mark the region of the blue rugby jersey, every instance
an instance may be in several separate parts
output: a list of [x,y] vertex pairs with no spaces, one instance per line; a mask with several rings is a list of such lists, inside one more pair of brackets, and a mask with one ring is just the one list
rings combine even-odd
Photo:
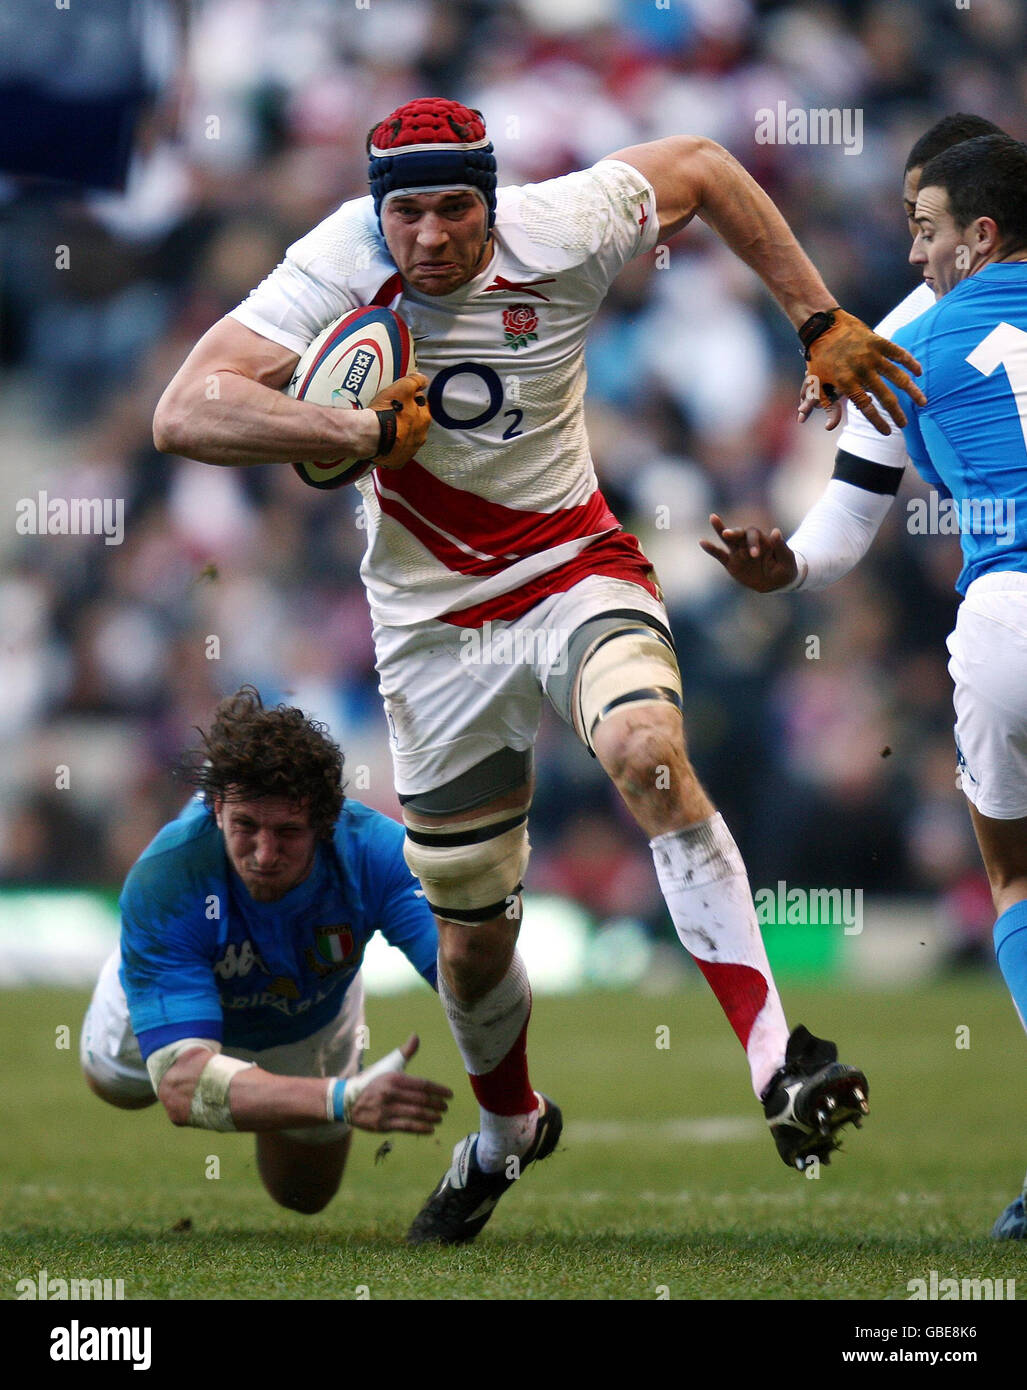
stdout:
[[895,342],[908,349],[924,367],[919,383],[929,400],[923,409],[898,392],[909,422],[904,434],[908,451],[919,472],[946,498],[948,529],[959,531],[965,564],[955,586],[962,594],[977,577],[992,571],[1027,571],[1027,262],[1005,262],[989,265],[956,285],[918,318],[891,334]]
[[437,934],[433,917],[403,857],[403,826],[357,802],[346,800],[331,841],[319,842],[310,875],[275,903],[255,903],[230,864],[213,814],[193,799],[176,820],[163,828],[131,869],[122,892],[121,979],[128,1001],[131,1019],[143,1056],[182,1037],[201,1036],[253,1051],[297,1041],[325,1026],[338,1012],[346,990],[359,969],[366,943],[376,930],[403,952],[433,988],[436,977]]

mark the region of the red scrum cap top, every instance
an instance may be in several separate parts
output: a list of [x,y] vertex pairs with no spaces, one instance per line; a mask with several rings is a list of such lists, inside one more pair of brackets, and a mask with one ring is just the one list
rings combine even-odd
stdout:
[[420,98],[401,105],[373,129],[368,138],[369,180],[380,225],[382,202],[391,194],[401,190],[464,187],[473,189],[487,206],[490,228],[495,216],[496,162],[481,113],[446,98]]
[[487,141],[485,125],[480,112],[471,109],[458,102],[443,98],[420,98],[400,106],[380,123],[371,133],[369,154],[380,155],[398,152],[400,148],[421,145],[458,144],[466,147],[481,141],[481,148]]

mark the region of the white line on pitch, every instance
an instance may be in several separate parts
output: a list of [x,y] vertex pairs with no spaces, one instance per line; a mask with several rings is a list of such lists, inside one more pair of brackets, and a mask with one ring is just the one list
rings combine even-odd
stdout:
[[666,1142],[709,1144],[743,1142],[767,1135],[765,1124],[754,1118],[737,1116],[707,1117],[667,1119],[658,1121],[636,1120],[608,1120],[604,1121],[572,1120],[564,1126],[564,1138],[569,1141],[600,1143],[613,1143],[644,1138]]

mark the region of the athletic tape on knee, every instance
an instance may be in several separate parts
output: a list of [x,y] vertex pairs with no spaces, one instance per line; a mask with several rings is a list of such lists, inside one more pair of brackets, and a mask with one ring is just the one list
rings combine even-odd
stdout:
[[408,822],[404,853],[409,869],[420,881],[430,907],[438,915],[449,920],[473,922],[487,920],[505,910],[509,899],[520,890],[530,851],[526,810],[505,810],[488,815],[445,824],[436,829]]
[[581,663],[575,707],[575,717],[579,734],[593,752],[592,736],[597,725],[616,709],[670,703],[680,710],[682,706],[682,683],[675,654],[669,642],[653,629],[640,624],[633,625],[601,635]]

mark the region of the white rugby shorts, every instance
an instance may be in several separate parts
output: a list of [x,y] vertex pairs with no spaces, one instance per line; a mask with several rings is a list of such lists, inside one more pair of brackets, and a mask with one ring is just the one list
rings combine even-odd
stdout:
[[[131,1024],[126,996],[119,977],[120,949],[116,949],[104,964],[83,1023],[80,1046],[82,1069],[106,1090],[123,1095],[127,1099],[155,1098],[150,1077]],[[223,1048],[224,1055],[255,1064],[276,1075],[320,1077],[356,1075],[361,1066],[364,1016],[363,978],[358,973],[347,989],[336,1017],[306,1039],[257,1051],[228,1046]],[[296,1141],[312,1144],[336,1143],[348,1134],[350,1126],[342,1122],[274,1131]]]
[[1002,821],[1027,817],[1027,573],[1007,571],[988,573],[972,582],[959,609],[955,629],[946,641],[951,657],[948,668],[954,682],[955,732],[962,790],[982,815]]
[[631,609],[648,613],[669,629],[670,622],[664,605],[638,584],[601,575],[589,575],[565,592],[551,595],[515,621],[486,622],[481,629],[464,628],[432,619],[406,628],[376,626],[373,633],[398,795],[411,795],[438,789],[505,747],[523,751],[533,747],[539,727],[544,693],[551,675],[565,670],[569,637],[581,624],[610,610]]

